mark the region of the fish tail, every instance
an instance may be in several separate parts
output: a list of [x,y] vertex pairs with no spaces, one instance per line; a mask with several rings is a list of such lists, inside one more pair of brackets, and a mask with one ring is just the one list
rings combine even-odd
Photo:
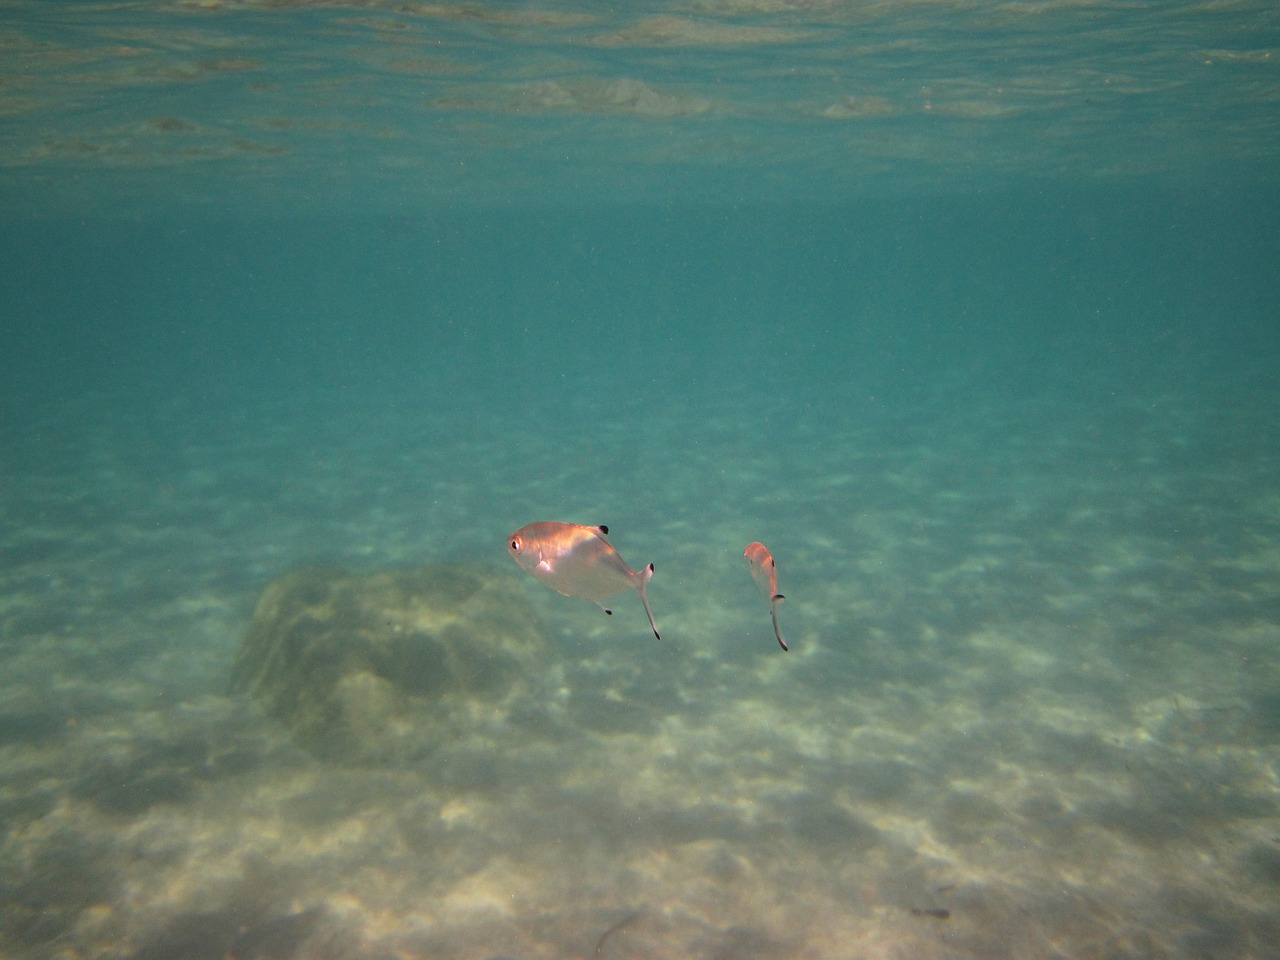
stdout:
[[789,647],[783,637],[778,623],[777,610],[778,602],[785,599],[783,595],[779,594],[775,594],[771,599],[770,607],[772,623],[776,638],[779,644],[784,651],[789,651]]
[[656,638],[660,640],[661,638],[648,603],[646,587],[654,572],[655,566],[651,563],[638,573],[638,591],[652,630]]

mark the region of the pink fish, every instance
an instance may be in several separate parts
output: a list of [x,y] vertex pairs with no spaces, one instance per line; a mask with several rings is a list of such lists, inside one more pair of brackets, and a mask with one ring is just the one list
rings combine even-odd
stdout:
[[780,633],[777,615],[778,602],[786,598],[778,592],[776,565],[773,557],[765,545],[759,542],[751,542],[743,552],[752,578],[770,602],[771,617],[776,639],[784,651],[790,649]]
[[607,526],[591,526],[555,521],[541,521],[522,526],[508,537],[508,551],[522,569],[561,594],[590,600],[601,606],[607,614],[612,615],[612,610],[604,606],[603,599],[627,589],[633,589],[638,592],[655,637],[660,637],[647,601],[646,587],[655,570],[652,562],[639,571],[631,569],[604,537],[608,532]]

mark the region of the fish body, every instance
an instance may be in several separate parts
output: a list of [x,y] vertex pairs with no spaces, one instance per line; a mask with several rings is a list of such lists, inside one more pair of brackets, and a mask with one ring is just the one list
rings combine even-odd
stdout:
[[613,613],[603,602],[607,597],[631,588],[638,593],[655,637],[661,639],[647,601],[646,587],[655,570],[652,562],[639,571],[631,569],[605,538],[609,528],[556,521],[540,521],[523,526],[508,536],[507,551],[522,569],[559,593],[596,602],[609,615]]
[[771,618],[776,639],[784,651],[790,650],[780,631],[777,615],[778,603],[786,598],[778,592],[776,565],[773,556],[764,544],[758,541],[748,544],[744,551],[744,558],[753,579],[770,604]]

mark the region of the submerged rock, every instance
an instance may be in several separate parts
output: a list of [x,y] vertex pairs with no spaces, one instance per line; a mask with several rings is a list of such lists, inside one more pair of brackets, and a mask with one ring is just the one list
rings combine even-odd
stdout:
[[492,721],[541,674],[546,660],[548,641],[514,580],[472,567],[436,565],[359,576],[336,568],[308,567],[287,573],[267,585],[233,667],[233,691],[253,693],[268,713],[284,722],[300,746],[317,756],[360,763],[397,761],[427,754],[440,735],[439,724],[478,713]]

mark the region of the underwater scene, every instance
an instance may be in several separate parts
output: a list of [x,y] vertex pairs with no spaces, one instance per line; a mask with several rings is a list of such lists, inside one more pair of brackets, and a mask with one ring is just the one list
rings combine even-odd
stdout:
[[0,957],[110,960],[1088,960],[1280,958],[1280,14],[1264,2],[642,0],[633,4],[240,0],[6,2],[0,44]]

